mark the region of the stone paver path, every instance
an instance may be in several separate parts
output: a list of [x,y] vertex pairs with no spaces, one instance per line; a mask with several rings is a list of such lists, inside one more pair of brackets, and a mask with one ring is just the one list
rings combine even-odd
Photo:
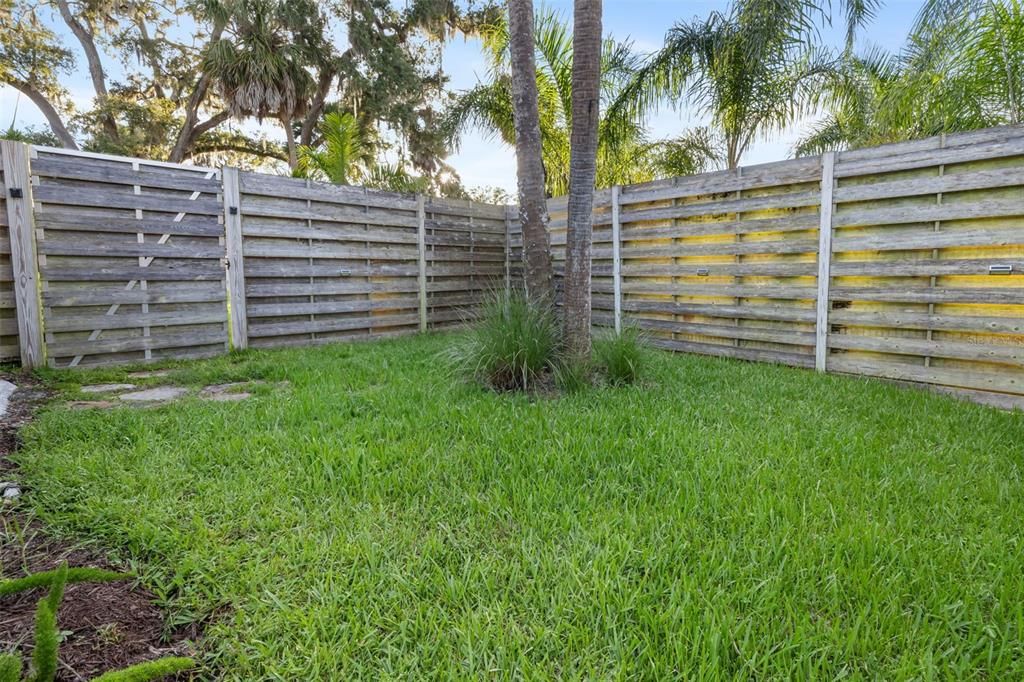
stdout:
[[[158,406],[162,404],[174,401],[190,393],[191,389],[187,387],[168,385],[140,388],[134,384],[125,383],[88,385],[80,387],[81,392],[89,394],[114,394],[97,400],[76,400],[67,402],[67,406],[73,409],[107,409],[127,404],[142,407]],[[196,395],[200,399],[218,402],[233,402],[242,401],[252,397],[253,393],[248,389],[268,383],[260,380],[209,385],[201,389]],[[134,378],[146,378],[163,376],[169,373],[169,369],[150,372],[138,372],[128,375]],[[290,384],[286,381],[274,383],[276,389],[286,389]]]

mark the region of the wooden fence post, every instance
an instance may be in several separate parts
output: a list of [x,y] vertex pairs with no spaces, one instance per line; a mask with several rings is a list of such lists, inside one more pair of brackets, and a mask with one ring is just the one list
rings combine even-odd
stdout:
[[242,223],[242,215],[239,170],[232,167],[223,167],[222,172],[222,180],[227,260],[227,287],[230,312],[230,325],[232,344],[235,349],[245,349],[248,345]]
[[620,199],[621,185],[616,185],[611,188],[611,212],[613,261],[612,265],[614,310],[614,327],[617,334],[621,333],[622,327],[622,303],[621,280],[621,235],[620,212]]
[[419,268],[418,275],[419,309],[419,330],[424,333],[427,329],[427,276],[426,253],[425,210],[425,197],[421,194],[417,194],[418,249],[418,264]]
[[827,372],[827,363],[830,302],[829,298],[830,282],[830,269],[832,253],[832,230],[834,171],[835,152],[828,152],[822,156],[821,169],[822,167],[819,225],[819,234],[815,342],[815,369],[819,372]]
[[39,278],[35,239],[29,145],[11,141],[0,141],[4,181],[7,191],[6,204],[13,275],[14,295],[18,327],[21,364],[27,369],[43,365],[45,361],[45,351],[39,287]]

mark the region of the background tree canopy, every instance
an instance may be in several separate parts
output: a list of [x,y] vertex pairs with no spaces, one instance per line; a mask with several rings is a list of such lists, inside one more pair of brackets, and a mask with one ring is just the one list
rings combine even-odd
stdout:
[[[43,112],[57,142],[63,146],[174,161],[220,159],[251,167],[271,158],[297,165],[299,145],[316,146],[323,142],[321,121],[327,112],[352,112],[371,131],[371,154],[390,153],[399,168],[431,177],[451,171],[442,163],[447,152],[437,125],[446,82],[439,60],[441,43],[456,32],[471,32],[495,10],[456,0],[415,0],[399,8],[387,0],[189,0],[172,4],[146,0],[115,4],[101,0],[0,0],[0,81],[14,87]],[[87,72],[95,95],[91,109],[73,108],[63,80],[74,71]],[[286,141],[283,145],[247,131],[243,123],[251,119],[279,120]],[[128,76],[115,81],[109,75],[120,70]]]
[[[7,136],[39,143],[157,159],[269,167],[323,179],[464,196],[467,192],[446,159],[470,130],[484,131],[511,148],[514,141],[507,17],[500,0],[180,0],[169,2],[154,0],[0,0],[0,80],[41,113],[46,126],[8,131]],[[607,36],[602,44],[597,182],[598,187],[737,166],[753,143],[773,139],[800,121],[810,121],[792,152],[802,155],[1024,121],[1024,0],[925,0],[904,47],[889,53],[853,38],[884,0],[733,0],[727,8],[688,20],[666,15],[663,45],[645,56],[628,40]],[[539,5],[534,36],[546,192],[563,195],[568,189],[572,50],[571,31],[565,16]],[[486,66],[474,88],[453,93],[441,60],[444,44],[455,35],[480,37]],[[669,139],[656,139],[649,129],[649,115],[664,107],[680,112],[680,123]],[[89,85],[91,102],[75,106],[68,87],[72,75]],[[821,29],[834,22],[846,30],[843,45],[828,46]],[[358,155],[346,146],[358,141]]]

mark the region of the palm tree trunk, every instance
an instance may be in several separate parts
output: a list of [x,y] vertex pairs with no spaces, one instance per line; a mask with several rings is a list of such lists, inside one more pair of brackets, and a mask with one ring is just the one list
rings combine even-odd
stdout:
[[534,17],[532,0],[508,0],[509,20],[512,92],[520,215],[524,245],[524,276],[527,294],[534,301],[548,303],[553,301],[553,271],[551,263],[550,240],[547,229],[548,217],[545,193],[545,179],[543,166],[534,47]]
[[572,116],[564,308],[564,341],[569,355],[580,360],[588,359],[591,351],[591,264],[592,212],[598,140],[602,14],[602,0],[574,0],[573,62],[572,69]]
[[727,166],[729,170],[735,170],[739,165],[741,151],[740,150],[739,134],[726,131],[727,145]]

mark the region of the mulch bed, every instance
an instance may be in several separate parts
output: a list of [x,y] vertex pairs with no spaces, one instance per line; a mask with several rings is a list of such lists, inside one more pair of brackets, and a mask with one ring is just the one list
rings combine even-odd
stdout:
[[[60,667],[57,678],[63,682],[87,680],[105,672],[168,655],[191,655],[190,642],[198,637],[198,627],[179,629],[166,638],[164,615],[155,604],[153,594],[128,580],[108,583],[81,583],[68,586],[57,617],[59,629],[65,634],[59,653]],[[27,573],[57,568],[64,560],[71,566],[89,566],[114,570],[124,570],[108,562],[100,551],[47,535],[43,526],[24,511],[24,503],[3,503],[0,512],[0,531],[4,540],[0,548],[0,578],[22,577]],[[2,376],[20,387],[12,397],[8,412],[0,422],[0,480],[18,480],[17,470],[7,457],[19,445],[17,430],[30,420],[34,411],[48,396],[46,390],[28,375]],[[25,662],[31,657],[35,608],[45,590],[35,590],[0,598],[0,653],[17,649]],[[31,490],[23,490],[22,495],[31,494]]]

